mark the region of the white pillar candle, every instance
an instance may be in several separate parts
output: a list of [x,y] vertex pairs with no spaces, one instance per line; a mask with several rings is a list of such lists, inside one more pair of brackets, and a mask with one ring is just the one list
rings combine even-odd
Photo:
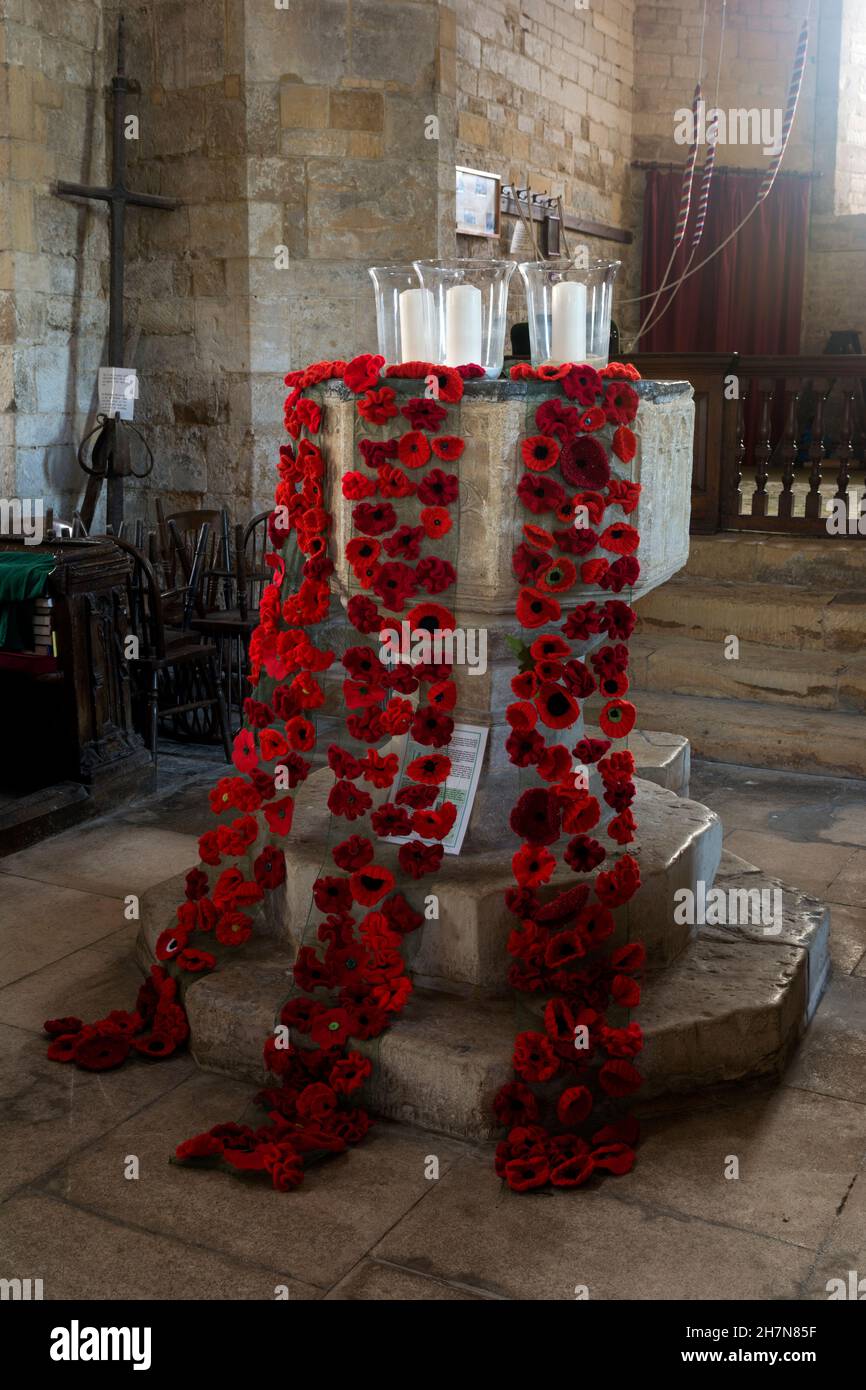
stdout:
[[430,338],[430,327],[432,323],[433,303],[431,291],[423,288],[408,288],[399,294],[399,312],[401,343],[401,362],[431,361],[433,353]]
[[446,350],[445,365],[451,367],[474,363],[481,364],[482,346],[482,295],[480,289],[467,283],[450,286],[446,293],[445,313],[446,319]]
[[569,362],[581,363],[585,361],[586,349],[586,319],[587,297],[585,285],[574,281],[561,281],[553,285],[551,298],[552,308],[551,349],[552,360],[558,364]]

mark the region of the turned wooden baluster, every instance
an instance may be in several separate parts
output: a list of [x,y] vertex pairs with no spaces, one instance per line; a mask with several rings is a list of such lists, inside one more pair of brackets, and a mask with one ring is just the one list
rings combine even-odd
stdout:
[[858,510],[856,500],[849,500],[848,496],[851,468],[854,452],[852,440],[854,397],[854,391],[843,387],[843,406],[840,436],[838,447],[838,468],[836,498],[846,500],[848,516],[857,515]]
[[746,410],[749,394],[748,388],[738,397],[736,427],[736,447],[734,459],[734,467],[731,474],[730,483],[729,500],[730,514],[735,518],[742,514],[742,497],[740,486],[742,480],[746,451]]
[[781,455],[783,467],[782,478],[782,489],[778,504],[778,517],[789,518],[793,515],[793,485],[797,452],[797,429],[799,390],[787,393],[787,406],[784,429],[781,445]]
[[758,435],[754,450],[755,458],[755,488],[751,503],[751,515],[756,516],[766,516],[768,512],[768,498],[766,486],[769,474],[769,467],[772,450],[770,435],[771,407],[776,388],[761,389],[761,408]]
[[806,498],[804,515],[808,519],[819,519],[821,515],[821,500],[820,487],[822,479],[822,467],[825,456],[823,437],[824,429],[824,410],[826,394],[818,394],[812,426],[812,438],[809,450],[811,465],[809,484],[809,492]]

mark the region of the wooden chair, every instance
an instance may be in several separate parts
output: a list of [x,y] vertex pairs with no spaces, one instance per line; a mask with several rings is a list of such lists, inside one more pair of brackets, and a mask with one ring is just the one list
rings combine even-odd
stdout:
[[205,560],[203,590],[196,603],[200,617],[220,606],[229,607],[231,603],[228,581],[230,569],[229,519],[226,509],[192,509],[165,515],[161,500],[156,498],[157,538],[165,588],[174,588],[181,578],[187,582],[197,540],[204,525],[209,526],[210,540]]
[[255,515],[246,525],[238,524],[234,529],[233,565],[230,572],[232,605],[191,619],[192,628],[216,643],[219,653],[219,670],[227,688],[229,708],[237,710],[241,722],[243,702],[249,692],[246,681],[250,637],[258,624],[258,611],[264,587],[271,581],[272,573],[264,558],[269,546],[267,530],[269,510]]
[[[118,536],[113,541],[132,561],[128,586],[131,626],[139,641],[139,654],[131,663],[139,678],[140,699],[147,709],[142,721],[154,763],[157,759],[158,726],[161,718],[171,718],[176,728],[180,718],[194,711],[215,712],[227,762],[232,759],[231,737],[225,700],[217,672],[217,650],[213,644],[201,641],[188,632],[172,633],[165,622],[162,592],[153,566],[141,550]],[[202,527],[203,541],[197,548],[198,561],[202,563],[207,534]]]

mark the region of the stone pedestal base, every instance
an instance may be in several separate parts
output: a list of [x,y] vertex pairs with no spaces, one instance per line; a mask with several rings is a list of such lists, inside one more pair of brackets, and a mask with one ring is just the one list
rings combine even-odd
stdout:
[[[721,850],[722,825],[710,810],[646,779],[679,780],[688,772],[687,744],[672,735],[650,735],[634,747],[641,774],[637,810],[643,887],[620,912],[631,912],[630,935],[647,942],[650,964],[637,1017],[647,1039],[640,1065],[647,1079],[639,1103],[748,1078],[778,1076],[817,1006],[828,970],[829,913],[823,905],[764,876],[757,868]],[[365,1100],[379,1114],[464,1138],[485,1139],[493,1137],[492,1097],[510,1075],[514,1034],[526,1024],[533,1001],[507,991],[505,940],[512,921],[501,903],[509,878],[508,854],[481,851],[446,862],[440,880],[424,888],[440,896],[440,919],[422,927],[413,968],[416,991],[394,1028],[372,1044],[359,1044],[376,1063]],[[262,1083],[262,1044],[290,990],[294,946],[305,922],[311,884],[323,861],[321,812],[311,805],[289,847],[289,872],[284,897],[275,894],[265,934],[220,970],[191,984],[186,997],[194,1056],[204,1068]],[[783,930],[772,937],[755,928],[691,928],[673,924],[674,890],[714,881],[725,888],[782,888]],[[181,875],[144,896],[139,949],[142,966],[150,967],[155,939],[171,918],[184,889]],[[317,777],[304,790],[311,804],[317,800]]]

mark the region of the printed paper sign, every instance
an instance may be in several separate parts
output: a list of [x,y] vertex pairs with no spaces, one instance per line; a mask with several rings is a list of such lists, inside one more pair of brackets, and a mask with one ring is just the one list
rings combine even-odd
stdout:
[[[399,772],[390,797],[395,800],[397,791],[412,781],[404,774],[408,763],[431,752],[440,753],[450,757],[452,766],[449,776],[441,788],[432,809],[436,809],[445,801],[451,801],[457,807],[457,818],[448,835],[442,842],[445,853],[456,855],[460,853],[476,795],[488,734],[488,727],[457,723],[454,728],[451,742],[446,748],[432,750],[419,744],[407,735],[401,756]],[[382,837],[389,843],[403,844],[411,837],[400,836]],[[430,845],[436,841],[425,840]]]
[[138,394],[138,379],[135,369],[120,367],[100,367],[98,374],[99,411],[113,418],[117,413],[122,420],[132,421],[134,417],[134,407]]

